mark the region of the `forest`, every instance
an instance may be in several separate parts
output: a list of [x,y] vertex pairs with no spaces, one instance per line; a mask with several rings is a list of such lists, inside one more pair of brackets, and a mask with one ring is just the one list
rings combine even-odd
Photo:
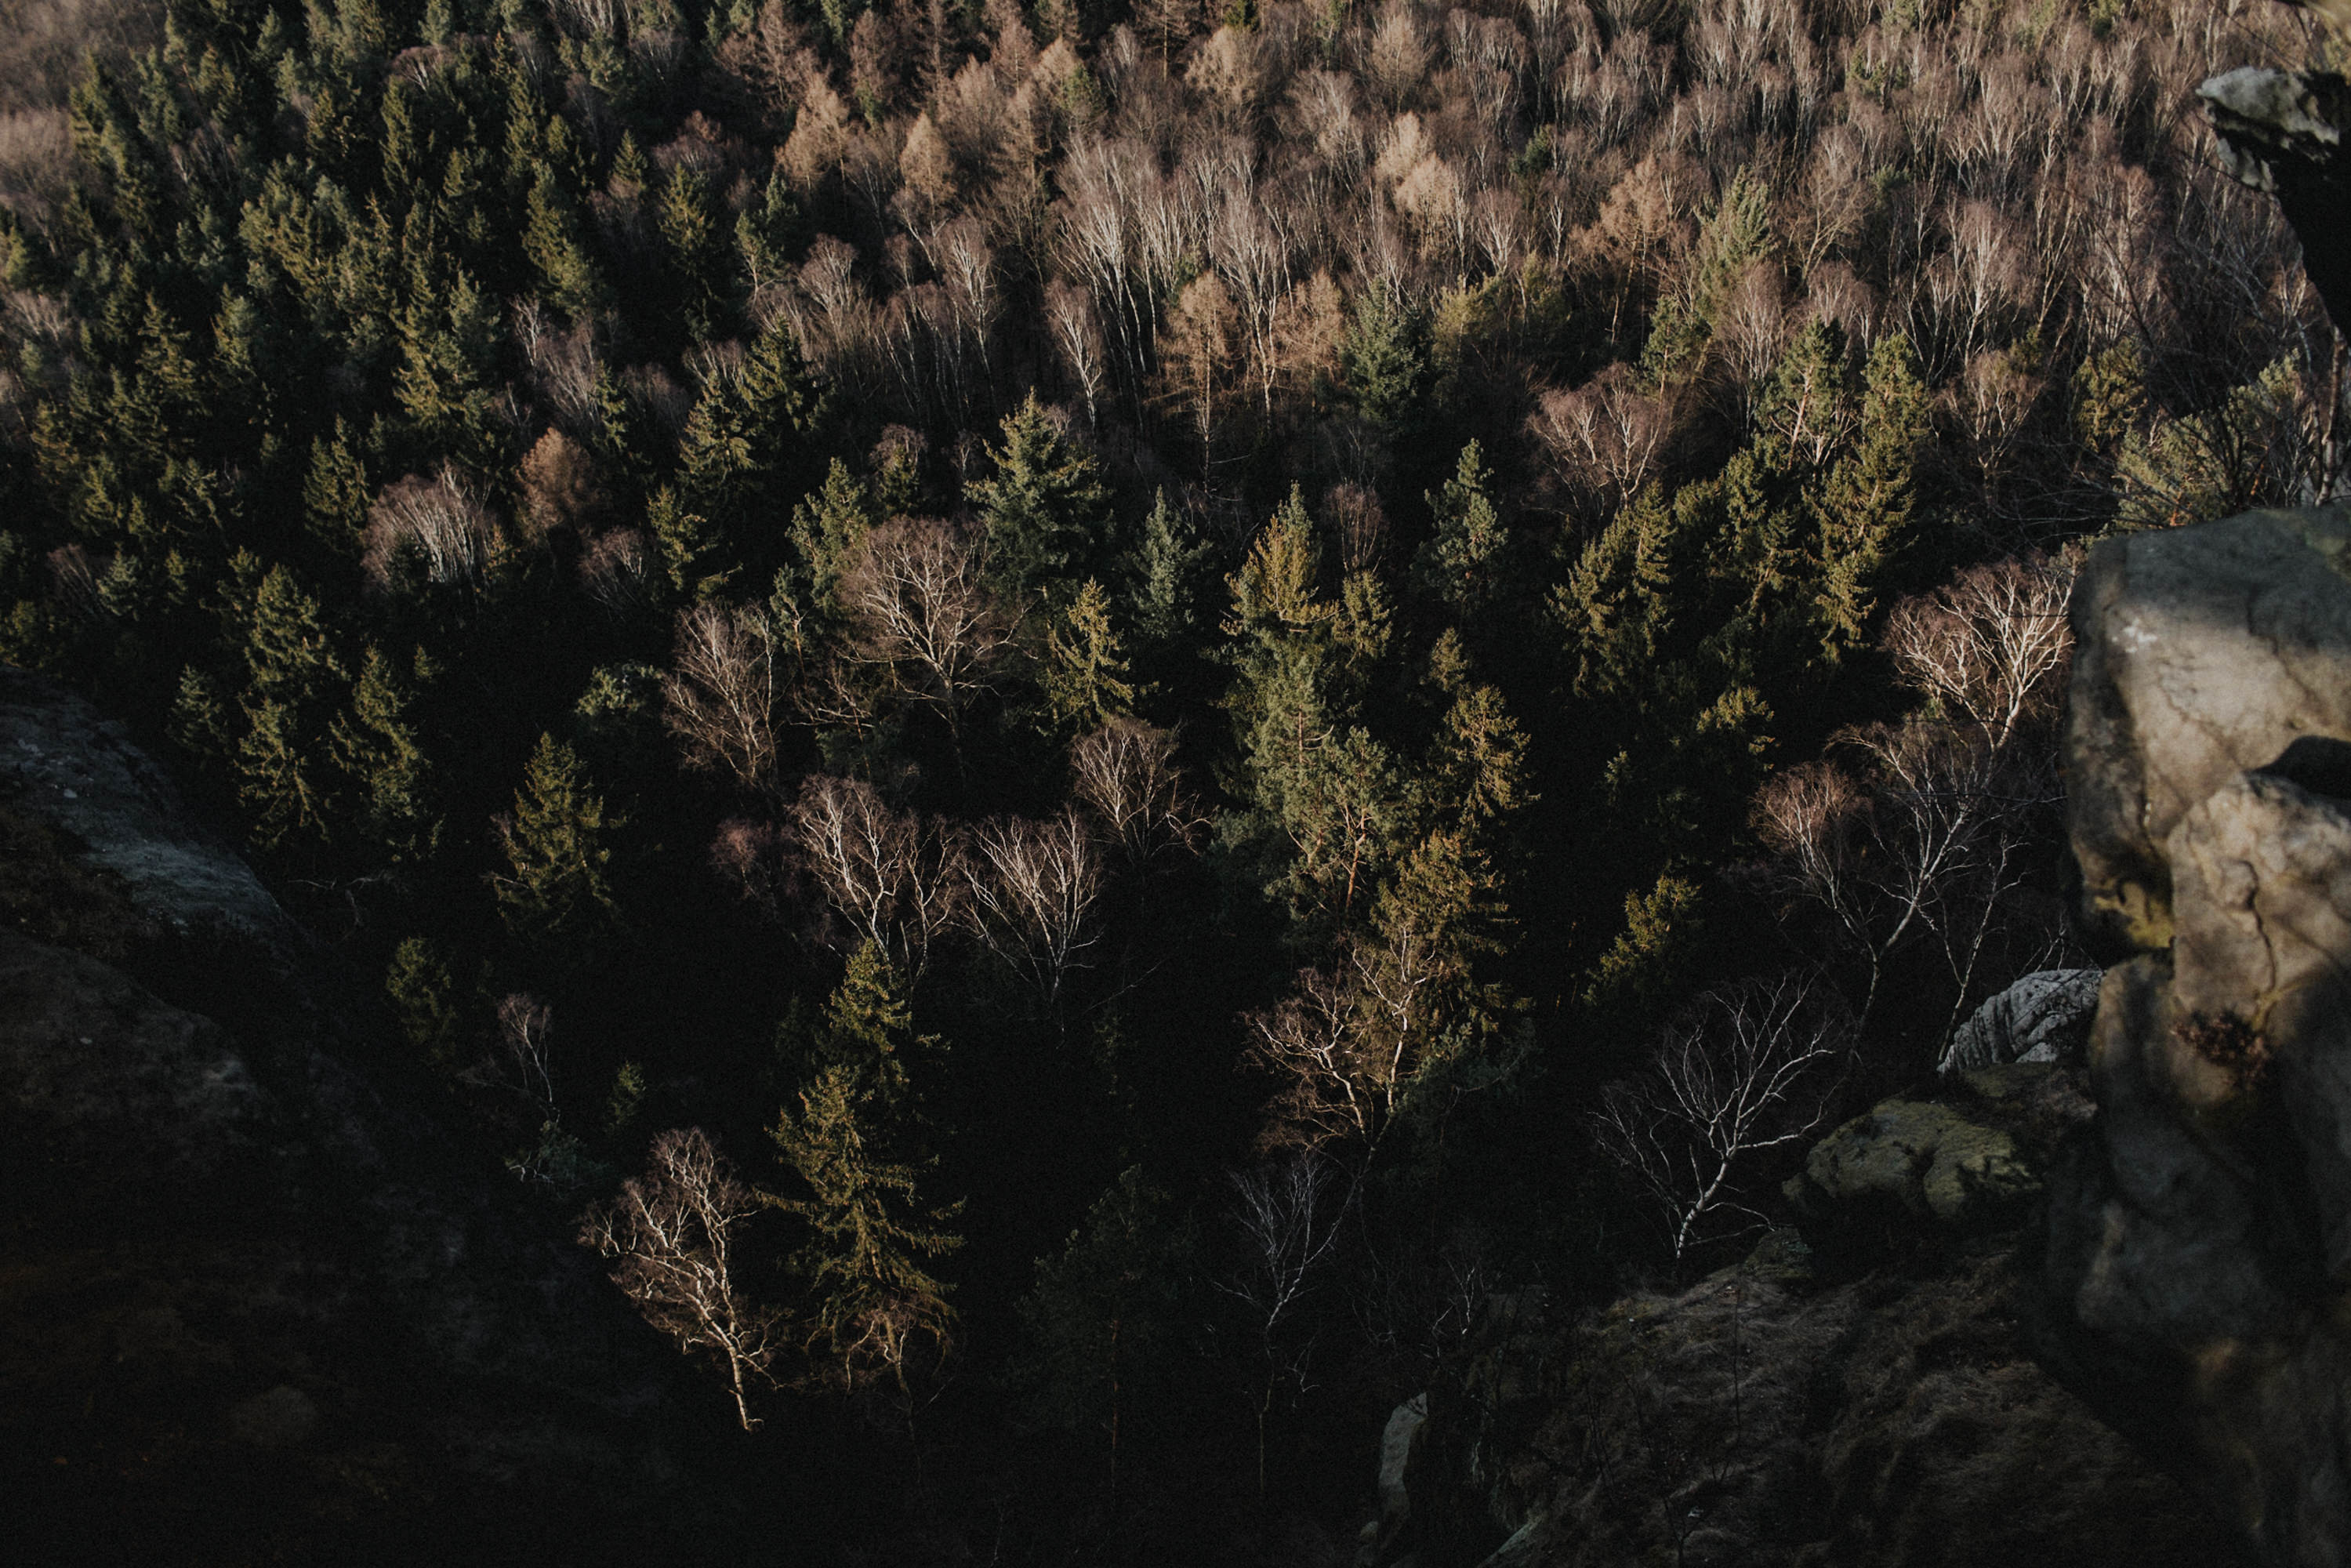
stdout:
[[2343,474],[2341,350],[2274,208],[2219,172],[2193,84],[2239,63],[2303,65],[2336,48],[2300,10],[2237,0],[0,0],[0,661],[68,681],[155,746],[381,1011],[371,1068],[431,1106],[462,1160],[521,1190],[705,1375],[707,1422],[745,1503],[731,1528],[826,1562],[1304,1562],[1353,1528],[1385,1414],[1512,1292],[1600,1302],[1630,1278],[1696,1278],[1774,1224],[1796,1141],[1929,1071],[1968,1012],[2025,972],[2073,966],[2057,764],[2070,578],[2088,540],[2328,495]]

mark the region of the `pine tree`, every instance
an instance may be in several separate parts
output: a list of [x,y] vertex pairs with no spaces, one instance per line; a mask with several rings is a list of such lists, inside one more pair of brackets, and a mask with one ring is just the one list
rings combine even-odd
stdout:
[[348,710],[332,722],[331,736],[335,762],[358,793],[357,823],[362,836],[397,864],[415,863],[430,856],[438,846],[442,825],[428,803],[431,772],[408,715],[413,698],[394,663],[372,643],[369,648]]
[[345,677],[318,603],[283,566],[270,569],[256,588],[246,638],[246,685],[241,705],[245,727],[236,747],[237,790],[256,848],[266,852],[320,847],[328,837],[332,799],[320,744],[332,686]]
[[1176,644],[1188,640],[1198,629],[1198,605],[1212,547],[1199,538],[1187,515],[1170,506],[1164,487],[1157,492],[1155,506],[1144,523],[1133,599],[1136,630],[1150,644]]
[[1096,580],[1089,577],[1069,608],[1048,631],[1043,688],[1053,721],[1064,728],[1088,732],[1117,717],[1130,716],[1137,695],[1110,618],[1108,598]]
[[1438,493],[1426,497],[1435,522],[1434,531],[1420,551],[1416,565],[1416,586],[1461,619],[1472,619],[1492,602],[1501,590],[1507,536],[1487,491],[1492,476],[1483,465],[1479,444],[1472,440],[1461,450],[1456,474]]
[[1818,579],[1815,611],[1823,653],[1833,661],[1866,642],[1882,580],[1910,532],[1917,503],[1917,456],[1929,429],[1928,396],[1907,337],[1893,332],[1878,340],[1867,363],[1857,445],[1834,466],[1813,507],[1817,529],[1814,559]]
[[571,747],[543,733],[528,763],[512,812],[496,824],[509,870],[492,880],[507,931],[528,945],[543,947],[557,940],[590,942],[618,915],[605,870],[611,855],[604,838],[618,822],[608,820],[603,800],[591,791],[582,765]]
[[838,1368],[826,1379],[852,1388],[884,1372],[906,1390],[909,1361],[926,1344],[932,1356],[945,1356],[956,1325],[947,1286],[930,1272],[925,1261],[956,1249],[961,1239],[946,1229],[962,1206],[929,1206],[919,1195],[916,1165],[886,1157],[883,1149],[886,1112],[874,1087],[860,1087],[855,1069],[842,1063],[824,1069],[799,1095],[797,1113],[787,1107],[770,1134],[784,1164],[797,1175],[808,1196],[771,1200],[807,1222],[811,1237],[794,1257],[795,1269],[808,1281],[813,1302],[808,1337]]
[[1031,392],[1019,409],[1001,422],[1005,445],[987,451],[996,470],[992,478],[971,483],[967,495],[985,525],[990,572],[1005,591],[1019,596],[1040,594],[1050,601],[1061,600],[1108,545],[1108,497],[1096,462],[1070,441]]
[[338,416],[332,435],[314,439],[310,463],[303,491],[305,518],[312,536],[340,555],[351,556],[358,554],[371,498],[365,472],[342,417]]

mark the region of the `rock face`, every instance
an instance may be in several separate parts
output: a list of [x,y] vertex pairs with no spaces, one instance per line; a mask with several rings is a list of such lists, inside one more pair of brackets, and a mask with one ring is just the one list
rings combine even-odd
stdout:
[[2351,1550],[2351,520],[2336,508],[2267,513],[2106,544],[2093,554],[2074,603],[2077,653],[2069,743],[2070,825],[2090,918],[2116,962],[2103,982],[2091,1053],[2096,1129],[2053,1178],[2044,1282],[2052,1301],[2051,1362],[2133,1435],[2195,1455],[2182,1468],[2209,1483],[2265,1561],[2332,1564]]
[[2085,1048],[2095,1008],[2102,971],[2095,969],[2043,970],[2022,977],[1996,996],[1989,998],[1956,1030],[1937,1071],[1947,1075],[2016,1061],[2048,1063],[2076,1061]]
[[[2022,1323],[2032,1297],[2020,1196],[2038,1186],[2054,1150],[2091,1115],[2073,1068],[2013,1064],[1938,1081],[1851,1122],[1816,1149],[1801,1186],[1804,1232],[1772,1231],[1745,1260],[1676,1292],[1634,1294],[1594,1314],[1553,1313],[1539,1295],[1499,1299],[1464,1356],[1432,1386],[1406,1469],[1412,1506],[1403,1530],[1380,1531],[1386,1563],[1420,1568],[1607,1568],[1656,1562],[1694,1568],[1975,1568],[1991,1563],[2071,1568],[2217,1568],[2238,1559],[2222,1524],[2023,1352]],[[1930,1193],[1966,1194],[1969,1168],[1999,1173],[1976,1199],[1937,1202]]]
[[47,682],[0,670],[0,1494],[15,1537],[73,1542],[71,1562],[415,1562],[461,1554],[600,1561],[625,1556],[742,1559],[714,1541],[684,1401],[718,1397],[630,1314],[551,1214],[510,1179],[455,1155],[427,1097],[407,1093],[370,1031],[369,1001],[285,915],[252,871],[190,817],[158,768],[87,705]]
[[2351,329],[2351,246],[2343,241],[2351,232],[2351,162],[2343,147],[2345,131],[2351,126],[2351,86],[2332,73],[2290,73],[2248,66],[2210,79],[2199,89],[2226,164],[2243,183],[2273,193],[2304,243],[2305,269],[2338,326]]

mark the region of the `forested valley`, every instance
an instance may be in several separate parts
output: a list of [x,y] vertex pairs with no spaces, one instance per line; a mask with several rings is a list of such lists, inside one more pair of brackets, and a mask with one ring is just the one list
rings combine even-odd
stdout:
[[2072,965],[2057,764],[2070,580],[2085,540],[2328,495],[2341,472],[2339,346],[2273,208],[2217,170],[2193,83],[2239,63],[2304,65],[2331,48],[2303,13],[2252,0],[0,0],[0,662],[59,677],[134,727],[375,1002],[366,1068],[438,1117],[453,1159],[515,1188],[701,1370],[718,1555],[810,1562],[1332,1562],[1361,1518],[1383,1421],[1499,1299],[1603,1300],[1633,1278],[1696,1278],[1775,1223],[1797,1141],[1929,1071],[1969,1011],[2024,973]]

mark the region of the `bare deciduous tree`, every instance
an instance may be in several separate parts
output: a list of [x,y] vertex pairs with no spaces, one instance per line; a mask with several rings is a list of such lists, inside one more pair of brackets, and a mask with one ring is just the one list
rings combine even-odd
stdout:
[[497,1008],[500,1042],[506,1053],[505,1070],[511,1075],[510,1082],[547,1121],[556,1120],[557,1112],[551,1077],[551,1009],[532,995],[516,992],[504,998]]
[[956,920],[966,879],[962,837],[937,821],[925,826],[914,815],[893,812],[873,788],[862,780],[811,775],[787,815],[789,827],[802,862],[852,934],[848,947],[872,939],[910,980],[921,978],[934,942]]
[[968,537],[939,520],[900,518],[871,530],[841,579],[841,599],[851,621],[850,655],[866,664],[887,667],[915,698],[937,708],[959,745],[965,717],[972,703],[991,688],[997,668],[1012,640],[1012,620],[984,585],[977,551]]
[[971,854],[966,859],[966,923],[981,941],[1032,985],[1048,1007],[1055,1005],[1071,971],[1086,966],[1086,956],[1101,936],[1093,916],[1104,883],[1099,853],[1085,823],[1073,808],[1042,822],[1015,818],[991,819],[974,830]]
[[756,608],[702,603],[679,614],[673,670],[664,677],[665,722],[681,743],[688,767],[729,772],[745,789],[765,790],[774,787],[777,752],[774,726],[776,638],[764,615]]
[[1219,1286],[1243,1304],[1262,1360],[1265,1380],[1255,1399],[1258,1481],[1261,1496],[1266,1485],[1266,1424],[1280,1385],[1286,1381],[1303,1392],[1313,1347],[1311,1338],[1292,1344],[1285,1331],[1336,1245],[1347,1202],[1332,1202],[1335,1175],[1312,1151],[1300,1151],[1279,1162],[1229,1176],[1237,1199],[1235,1217],[1244,1239],[1240,1268]]
[[501,530],[473,484],[454,467],[444,465],[431,480],[413,476],[387,487],[370,508],[364,534],[362,567],[371,583],[380,591],[390,587],[402,558],[413,559],[426,580],[436,584],[456,584],[480,591],[505,546]]
[[1139,866],[1165,852],[1190,850],[1204,824],[1186,789],[1175,762],[1176,735],[1129,717],[1118,717],[1073,743],[1071,758],[1073,789],[1097,813],[1108,836],[1121,846],[1130,862]]
[[1706,994],[1664,1031],[1644,1071],[1607,1086],[1591,1124],[1599,1145],[1664,1212],[1677,1258],[1704,1240],[1716,1239],[1708,1221],[1722,1212],[1761,1218],[1740,1203],[1733,1176],[1757,1154],[1800,1141],[1823,1124],[1852,1049],[1853,1024],[1833,992],[1815,974],[1793,973]]
[[583,1219],[578,1240],[617,1262],[611,1277],[652,1324],[675,1340],[683,1353],[706,1353],[726,1376],[745,1431],[761,1425],[747,1407],[750,1384],[773,1381],[769,1370],[783,1343],[780,1313],[749,1300],[732,1277],[732,1254],[737,1233],[760,1206],[751,1190],[736,1180],[701,1128],[665,1131],[653,1142],[647,1175],[625,1181],[615,1203],[592,1209]]
[[1251,1057],[1279,1082],[1265,1141],[1275,1146],[1292,1145],[1316,1150],[1337,1143],[1366,1147],[1375,1143],[1384,1119],[1380,1065],[1367,1051],[1361,1014],[1363,998],[1354,975],[1308,968],[1298,973],[1290,994],[1272,1009],[1244,1016],[1252,1036]]
[[1084,399],[1089,430],[1098,423],[1098,402],[1107,386],[1108,359],[1101,327],[1089,289],[1056,280],[1046,293],[1046,317],[1061,365]]
[[1886,644],[1907,683],[1938,700],[1952,718],[1976,727],[1995,748],[2005,747],[2022,726],[2055,709],[2059,677],[2072,653],[2066,606],[2074,575],[2072,561],[2037,557],[1971,568],[1932,594],[1900,601],[1889,615]]

